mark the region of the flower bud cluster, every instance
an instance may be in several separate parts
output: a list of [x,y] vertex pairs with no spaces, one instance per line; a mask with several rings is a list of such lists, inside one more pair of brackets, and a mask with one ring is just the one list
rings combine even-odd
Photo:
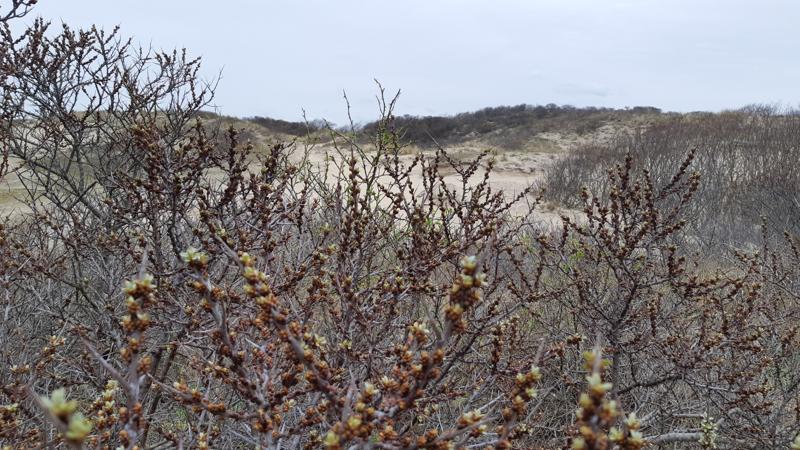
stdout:
[[85,441],[91,431],[93,426],[92,422],[83,415],[78,409],[78,403],[74,400],[67,400],[66,396],[66,392],[62,387],[52,392],[50,397],[43,397],[40,399],[41,403],[56,423],[59,429],[63,431],[63,435],[66,440],[73,444],[79,445]]
[[[570,445],[573,450],[596,450],[605,449],[638,450],[644,447],[646,443],[639,429],[641,425],[634,412],[630,414],[622,420],[624,416],[616,401],[608,398],[608,394],[614,386],[603,379],[605,362],[598,351],[584,353],[585,365],[590,374],[586,376],[587,384],[586,390],[579,397],[579,407],[576,412],[575,434],[571,439]],[[616,424],[621,421],[621,425]]]
[[461,273],[456,279],[450,291],[450,302],[445,311],[446,318],[452,324],[453,328],[456,332],[463,332],[467,326],[463,315],[481,301],[482,297],[480,288],[487,284],[486,275],[478,272],[478,266],[476,256],[466,256],[460,261]]

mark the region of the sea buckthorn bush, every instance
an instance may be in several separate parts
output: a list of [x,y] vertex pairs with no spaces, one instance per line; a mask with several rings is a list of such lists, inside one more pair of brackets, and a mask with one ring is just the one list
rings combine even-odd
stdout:
[[757,246],[761,236],[760,225],[764,217],[770,226],[770,234],[780,236],[785,229],[796,235],[800,234],[800,202],[797,193],[800,188],[800,177],[795,169],[799,156],[797,143],[800,138],[800,115],[796,109],[762,105],[755,105],[727,112],[662,115],[650,125],[620,132],[607,142],[593,142],[580,146],[549,167],[546,183],[549,200],[573,207],[580,206],[580,199],[573,194],[586,185],[597,195],[607,198],[606,172],[630,152],[637,167],[648,170],[655,182],[666,183],[679,168],[689,150],[694,152],[693,168],[703,174],[703,182],[696,194],[696,201],[687,208],[686,215],[693,219],[687,224],[695,244],[702,247],[705,253],[722,253],[732,245],[738,247]]
[[36,1],[13,0],[2,4],[2,175],[19,179],[27,189],[22,212],[3,218],[0,234],[0,442],[1,448],[319,448],[342,449],[558,448],[589,449],[798,447],[798,316],[800,245],[790,231],[783,236],[765,219],[759,247],[730,251],[711,264],[691,233],[692,207],[703,181],[690,148],[669,178],[655,177],[629,154],[613,164],[598,193],[587,188],[574,194],[581,212],[563,219],[555,230],[533,216],[542,195],[530,188],[513,196],[491,188],[493,160],[487,152],[468,162],[453,159],[444,148],[410,156],[393,116],[394,100],[381,96],[380,118],[365,131],[331,128],[329,155],[322,163],[311,158],[315,150],[297,142],[260,148],[244,140],[237,129],[218,130],[204,122],[202,110],[213,99],[213,85],[198,78],[198,61],[181,52],[141,52],[113,31],[63,29],[57,32],[39,19],[18,35],[9,24],[23,16]]

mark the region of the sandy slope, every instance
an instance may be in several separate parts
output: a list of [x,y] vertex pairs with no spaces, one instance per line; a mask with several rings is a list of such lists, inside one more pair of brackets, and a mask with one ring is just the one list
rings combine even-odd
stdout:
[[[517,152],[494,152],[495,166],[489,178],[489,185],[494,192],[502,191],[507,199],[515,198],[530,186],[534,186],[534,190],[524,199],[515,204],[510,213],[520,216],[529,211],[529,204],[534,202],[538,194],[548,166],[552,164],[565,154],[562,152],[553,153]],[[560,216],[565,214],[574,218],[576,212],[547,205],[538,205],[534,211],[533,218],[549,228],[561,226]],[[471,160],[485,148],[478,143],[448,147],[448,153],[457,160],[465,162]],[[321,167],[327,158],[339,159],[334,149],[323,145],[314,147],[309,154],[309,161]],[[441,171],[446,186],[450,189],[460,192],[462,184],[460,175],[451,168],[442,166]],[[483,181],[485,170],[479,169],[468,181],[469,186]],[[412,183],[422,186],[422,171],[416,168],[410,175]],[[408,165],[415,156],[411,154],[401,156],[401,160]],[[425,151],[423,156],[433,157],[433,152]],[[330,173],[328,182],[333,183],[334,176]]]
[[[495,168],[489,180],[493,190],[502,190],[508,198],[514,197],[532,184],[536,185],[543,181],[546,168],[565,154],[571,147],[595,141],[600,142],[610,138],[619,130],[609,126],[603,126],[593,134],[580,136],[574,134],[554,132],[541,133],[536,136],[536,145],[521,150],[492,149],[495,160]],[[24,193],[22,185],[14,175],[10,174],[0,181],[0,215],[16,214],[27,209],[15,198]],[[477,140],[448,147],[448,154],[459,161],[469,161],[482,151],[490,148],[487,143]],[[333,148],[324,144],[318,144],[311,147],[309,156],[312,163],[320,165],[328,158],[336,154]],[[551,207],[539,207],[533,216],[551,225],[557,224],[559,215],[573,213]],[[276,137],[260,133],[249,124],[247,128],[256,148],[266,148],[275,142]],[[446,174],[445,181],[451,188],[461,185],[457,174],[451,172]],[[522,202],[513,209],[512,213],[521,214],[527,211],[527,206]],[[470,182],[479,182],[484,176],[480,171]],[[302,143],[298,141],[295,156],[302,152]],[[421,183],[421,173],[412,174],[416,181]],[[409,160],[413,157],[409,154],[402,158]],[[259,167],[253,166],[254,172]],[[533,201],[533,195],[528,200]]]
[[[16,176],[12,173],[0,179],[0,217],[28,209],[16,198],[25,193],[22,184]],[[10,162],[10,166],[12,169],[18,166],[19,162],[12,159]]]

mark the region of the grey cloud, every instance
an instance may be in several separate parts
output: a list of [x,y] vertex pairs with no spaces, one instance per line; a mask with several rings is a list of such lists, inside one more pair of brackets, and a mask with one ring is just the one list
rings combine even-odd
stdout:
[[793,0],[494,0],[336,0],[234,0],[224,3],[208,0],[53,0],[40,3],[38,10],[44,17],[84,26],[94,23],[109,27],[120,24],[124,33],[139,41],[165,47],[187,47],[192,53],[203,55],[209,78],[225,67],[217,99],[223,113],[238,115],[267,115],[297,121],[304,107],[310,117],[325,117],[341,123],[346,115],[341,90],[349,92],[356,120],[369,120],[375,113],[373,78],[377,78],[390,90],[403,89],[399,113],[444,114],[502,104],[543,103],[608,106],[654,105],[669,110],[714,110],[736,107],[756,101],[796,104],[800,99],[800,38],[796,32],[800,3]]

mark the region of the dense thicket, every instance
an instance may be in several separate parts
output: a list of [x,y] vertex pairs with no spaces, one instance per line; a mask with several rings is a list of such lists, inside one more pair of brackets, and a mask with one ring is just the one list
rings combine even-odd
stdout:
[[[485,152],[472,162],[453,161],[444,149],[408,159],[391,103],[383,102],[379,122],[361,137],[329,130],[334,138],[329,159],[317,166],[289,145],[255,148],[232,129],[216,135],[203,125],[200,113],[214,92],[197,78],[197,62],[181,52],[142,53],[112,31],[55,29],[38,20],[21,36],[12,36],[6,24],[36,2],[16,1],[0,10],[4,34],[0,68],[4,91],[0,140],[13,172],[27,186],[26,209],[2,220],[0,248],[0,445],[15,448],[271,448],[390,449],[507,448],[640,449],[648,444],[663,448],[798,448],[800,361],[798,334],[800,249],[791,234],[745,251],[730,252],[716,265],[700,264],[691,238],[692,208],[704,188],[697,153],[687,149],[670,177],[656,178],[628,154],[611,167],[598,191],[575,192],[584,217],[563,221],[560,230],[539,226],[532,214],[539,201],[530,188],[512,199],[488,185],[493,163]],[[520,201],[532,206],[520,216],[508,213]]]
[[780,233],[784,230],[796,236],[800,234],[800,117],[793,110],[783,111],[774,107],[760,106],[718,114],[696,114],[665,119],[632,133],[621,133],[608,144],[592,144],[575,149],[549,169],[546,186],[550,197],[568,206],[578,205],[573,193],[583,185],[596,194],[608,199],[610,192],[606,183],[607,171],[628,154],[633,154],[638,169],[645,170],[658,182],[667,182],[682,163],[687,150],[691,149],[695,156],[693,167],[701,173],[703,180],[695,202],[687,212],[687,218],[691,218],[691,237],[709,249],[757,244],[761,237],[761,225],[763,220]]

